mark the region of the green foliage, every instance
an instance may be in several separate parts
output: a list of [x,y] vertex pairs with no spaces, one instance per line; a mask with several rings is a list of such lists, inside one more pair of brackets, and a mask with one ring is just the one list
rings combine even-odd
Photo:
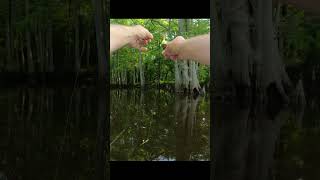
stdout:
[[[145,73],[146,83],[151,84],[157,84],[159,80],[162,83],[174,82],[175,75],[174,74],[174,62],[170,60],[165,59],[162,55],[163,48],[162,47],[163,44],[174,39],[178,34],[178,19],[111,19],[110,22],[112,24],[118,24],[131,26],[136,25],[141,25],[148,29],[152,33],[154,37],[153,41],[150,42],[147,47],[149,51],[142,53],[143,62]],[[111,72],[114,73],[118,72],[127,71],[129,76],[133,76],[135,69],[137,70],[139,62],[139,51],[128,48],[122,48],[112,55],[111,60]],[[187,31],[185,37],[192,37],[198,35],[205,34],[210,32],[210,19],[192,19],[190,25],[189,31]],[[209,81],[209,66],[199,65],[199,81],[203,83]],[[160,70],[160,76],[158,75]]]
[[316,49],[320,49],[320,29],[319,22],[314,21],[310,15],[306,15],[303,11],[295,9],[294,7],[288,6],[286,15],[282,17],[280,25],[280,37],[283,38],[283,45],[282,49],[284,57],[285,63],[290,65],[291,64],[299,64],[304,63],[307,59],[310,52]]
[[[8,65],[6,58],[1,59],[0,64],[4,66],[3,69],[9,68],[21,71],[29,71],[26,69],[32,69],[37,72],[42,70],[46,71],[55,65],[55,71],[64,69],[70,71],[70,68],[74,66],[74,60],[76,56],[75,50],[79,48],[78,52],[82,55],[80,59],[83,70],[85,64],[87,69],[91,71],[92,67],[96,67],[96,53],[95,49],[96,45],[94,36],[95,30],[93,15],[92,0],[75,0],[71,1],[51,0],[29,0],[13,1],[5,0],[0,2],[0,33],[5,36],[0,36],[0,53],[1,57],[8,57],[8,53],[12,53],[10,62]],[[31,52],[33,61],[23,61],[19,59],[22,58],[21,50],[23,50],[23,58],[28,57],[28,53]],[[79,29],[79,45],[76,44],[76,29]],[[10,52],[6,44],[11,41],[11,48]],[[8,30],[10,30],[10,36],[8,36]],[[46,63],[47,60],[54,63]],[[64,60],[69,58],[69,61]],[[24,62],[19,64],[20,61]],[[49,67],[43,67],[51,65]]]

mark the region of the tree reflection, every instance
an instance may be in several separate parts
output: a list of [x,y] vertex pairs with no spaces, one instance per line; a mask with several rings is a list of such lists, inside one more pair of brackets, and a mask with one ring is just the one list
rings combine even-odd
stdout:
[[[105,141],[99,144],[99,138],[107,136],[105,127],[101,132],[96,129],[103,126],[97,124],[97,115],[96,111],[97,103],[96,98],[92,98],[97,92],[95,88],[76,88],[74,91],[70,88],[57,88],[27,88],[1,89],[0,94],[0,129],[0,178],[3,179],[63,179],[94,179],[100,165],[105,165],[106,161],[102,159],[97,160],[96,152],[99,152],[99,148],[104,149],[109,143]],[[102,168],[100,174],[107,171],[107,169]],[[105,108],[101,113],[107,113]],[[86,98],[91,96],[91,100]],[[97,165],[93,164],[97,161]],[[98,136],[104,134],[104,136]]]
[[214,139],[212,143],[214,148],[213,157],[214,166],[213,167],[214,179],[261,179],[259,180],[270,179],[273,175],[273,155],[275,151],[276,142],[279,136],[280,128],[284,121],[284,116],[287,115],[286,111],[278,111],[271,115],[270,112],[265,110],[265,108],[249,106],[240,108],[234,104],[224,104],[214,103],[214,112],[213,110],[214,118]]
[[314,111],[312,106],[304,107],[297,107],[281,109],[275,106],[267,108],[255,105],[240,106],[234,103],[226,104],[227,103],[213,102],[213,138],[211,142],[213,145],[211,161],[212,161],[211,172],[211,179],[218,180],[222,179],[235,180],[246,180],[255,179],[264,180],[271,179],[318,179],[320,175],[317,170],[319,162],[318,154],[320,147],[316,142],[320,137],[320,130],[319,126],[315,126],[315,119],[319,119],[319,113]]
[[162,90],[158,91],[148,90],[150,91],[128,90],[113,90],[111,94],[111,160],[156,160],[160,161],[175,160],[205,160],[209,158],[209,103],[207,97],[202,97],[194,98],[187,96],[179,96]]

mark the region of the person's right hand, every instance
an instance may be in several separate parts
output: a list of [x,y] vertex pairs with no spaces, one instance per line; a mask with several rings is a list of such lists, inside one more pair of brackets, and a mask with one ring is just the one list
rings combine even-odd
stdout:
[[135,48],[136,48],[142,51],[147,51],[147,48],[145,47],[153,38],[153,36],[147,29],[140,25],[138,25],[130,27],[130,35],[129,46]]
[[181,54],[181,46],[185,40],[182,36],[177,36],[175,39],[165,45],[165,48],[163,52],[161,53],[168,59],[174,60],[181,59],[182,59]]

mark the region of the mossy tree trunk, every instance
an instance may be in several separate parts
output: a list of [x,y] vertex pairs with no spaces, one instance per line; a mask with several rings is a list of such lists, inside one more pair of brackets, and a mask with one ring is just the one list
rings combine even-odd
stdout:
[[[198,63],[187,59],[185,60],[180,60],[175,62],[175,91],[178,92],[187,92],[191,93],[195,92],[199,92],[201,87],[200,86],[198,78]],[[180,35],[186,38],[187,34],[185,33],[188,32],[188,27],[190,26],[190,22],[186,19],[179,19],[178,21],[179,31],[179,35]]]
[[215,9],[215,24],[214,29],[215,35],[213,39],[214,51],[214,82],[215,89],[221,94],[228,92],[232,95],[249,101],[253,98],[262,102],[267,102],[272,97],[280,97],[284,102],[288,102],[288,96],[293,88],[286,72],[280,53],[276,36],[275,22],[273,20],[273,10],[272,1],[256,0],[246,1],[248,0],[227,0],[225,1],[217,0],[212,3],[213,9]]

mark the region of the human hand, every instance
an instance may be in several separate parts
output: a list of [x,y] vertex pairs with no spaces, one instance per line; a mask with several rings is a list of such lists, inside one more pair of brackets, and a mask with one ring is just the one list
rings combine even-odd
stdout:
[[181,56],[181,46],[185,40],[182,36],[177,36],[175,39],[165,45],[164,46],[165,49],[164,50],[162,53],[167,59],[175,60],[183,58]]
[[138,25],[130,27],[129,40],[129,46],[140,50],[143,51],[147,51],[147,48],[145,47],[153,38],[153,36],[147,29],[140,25]]

